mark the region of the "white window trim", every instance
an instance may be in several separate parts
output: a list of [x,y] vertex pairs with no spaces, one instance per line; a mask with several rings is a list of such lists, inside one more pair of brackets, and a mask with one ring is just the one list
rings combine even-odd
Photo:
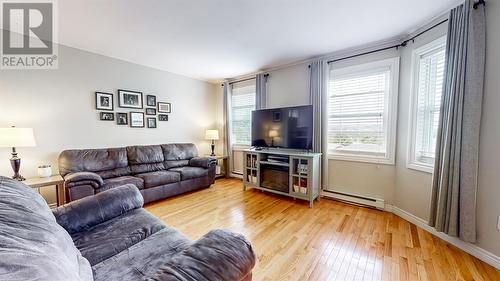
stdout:
[[[331,67],[330,74],[337,75],[345,75],[354,72],[360,73],[364,70],[370,72],[375,68],[389,67],[391,75],[390,74],[389,98],[386,105],[389,110],[389,114],[387,114],[388,135],[387,142],[387,152],[386,157],[373,156],[334,152],[328,151],[328,159],[370,163],[390,165],[395,165],[396,134],[397,128],[397,110],[398,100],[399,78],[399,71],[400,57],[393,57],[395,58],[386,59],[368,63],[335,69],[333,65]],[[328,135],[328,114],[325,114],[324,129]]]
[[412,51],[412,57],[411,66],[412,70],[411,77],[410,104],[409,112],[410,112],[408,136],[407,155],[406,167],[409,169],[416,170],[428,173],[433,173],[434,169],[434,165],[417,161],[414,159],[416,143],[416,131],[415,129],[417,125],[418,87],[420,63],[420,59],[421,55],[441,47],[444,44],[446,44],[446,36],[443,36]]

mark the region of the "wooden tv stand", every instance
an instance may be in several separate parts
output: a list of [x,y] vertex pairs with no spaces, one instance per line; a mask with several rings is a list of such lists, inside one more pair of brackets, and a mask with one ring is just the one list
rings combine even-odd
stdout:
[[314,199],[319,200],[320,194],[320,165],[321,153],[314,153],[291,150],[279,149],[264,149],[260,150],[252,149],[244,150],[244,172],[243,176],[244,190],[249,187],[290,197],[309,201],[309,207],[312,208]]

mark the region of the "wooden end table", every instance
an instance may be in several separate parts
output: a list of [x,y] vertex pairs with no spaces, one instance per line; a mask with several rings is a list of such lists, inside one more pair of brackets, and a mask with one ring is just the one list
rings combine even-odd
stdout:
[[217,161],[217,165],[219,165],[219,161],[222,161],[223,167],[223,169],[221,169],[221,173],[220,174],[216,174],[215,178],[219,178],[223,177],[228,178],[229,176],[228,157],[229,156],[221,155],[214,155],[216,156],[209,155],[205,155],[208,157],[215,158]]
[[59,206],[65,203],[65,198],[64,179],[59,175],[55,175],[50,177],[44,178],[41,177],[29,178],[22,182],[34,189],[37,189],[39,193],[41,187],[51,186],[55,186],[56,188],[56,201],[57,206]]

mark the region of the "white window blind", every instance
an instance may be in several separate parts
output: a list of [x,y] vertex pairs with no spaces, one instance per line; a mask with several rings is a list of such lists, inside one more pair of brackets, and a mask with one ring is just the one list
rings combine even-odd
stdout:
[[384,61],[331,71],[329,84],[328,117],[328,144],[330,156],[334,158],[372,162],[393,163],[395,123],[393,116],[395,110],[394,97],[397,91],[397,80],[392,77],[398,64],[398,58]]
[[412,130],[409,157],[409,167],[432,172],[432,168],[434,163],[437,134],[440,110],[443,85],[445,62],[445,39],[441,38],[414,51],[413,59],[414,77],[412,108],[412,121],[411,126]]
[[241,83],[234,83],[233,86],[231,102],[231,108],[232,112],[231,119],[232,141],[233,145],[244,145],[246,146],[251,144],[251,112],[255,110],[256,98],[255,81],[251,79],[250,83],[243,82]]

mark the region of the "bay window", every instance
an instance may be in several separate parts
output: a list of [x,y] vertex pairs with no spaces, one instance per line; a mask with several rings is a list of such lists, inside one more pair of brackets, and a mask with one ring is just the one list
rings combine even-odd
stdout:
[[338,69],[331,68],[330,74],[328,100],[328,150],[329,158],[344,160],[390,164],[394,164],[397,108],[398,81],[399,69],[399,57],[380,61]]
[[413,73],[411,103],[410,134],[407,166],[410,168],[428,172],[432,172],[434,163],[435,151],[442,94],[445,63],[445,52],[446,42],[444,37],[443,37],[417,49],[413,52],[412,61]]
[[231,124],[232,142],[233,146],[251,146],[251,113],[256,107],[256,95],[255,80],[251,80],[249,81],[235,83],[232,85],[231,108]]

